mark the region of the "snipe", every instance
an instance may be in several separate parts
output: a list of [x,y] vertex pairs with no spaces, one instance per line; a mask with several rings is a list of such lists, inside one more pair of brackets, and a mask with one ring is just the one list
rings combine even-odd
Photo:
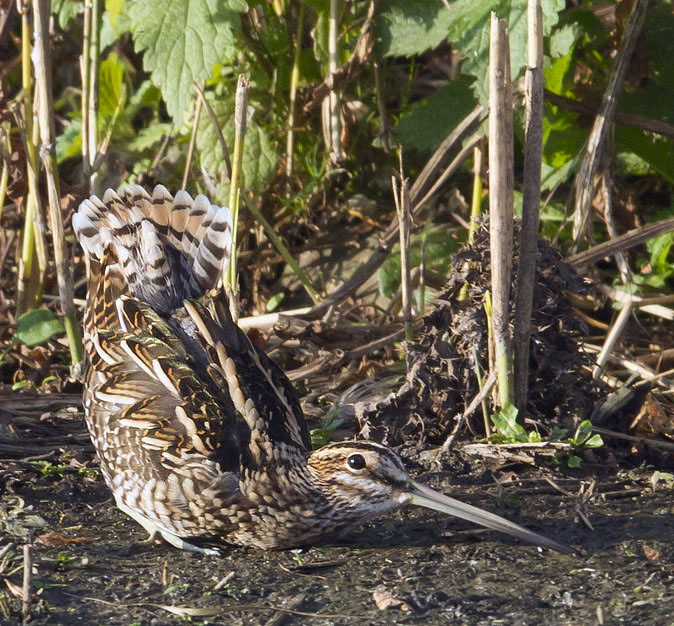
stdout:
[[101,470],[118,506],[153,534],[158,533],[176,547],[210,553],[223,544],[237,544],[267,549],[306,546],[410,503],[431,508],[560,552],[571,553],[572,549],[493,514],[445,496],[410,479],[399,457],[388,447],[368,441],[339,441],[311,453],[308,433],[295,390],[280,368],[248,340],[231,318],[221,291],[215,291],[230,253],[232,224],[229,209],[214,206],[202,195],[193,199],[182,190],[173,198],[163,186],[156,186],[151,197],[139,186],[129,186],[121,198],[109,189],[101,200],[94,196],[82,203],[72,222],[87,259],[88,291],[85,318],[87,368],[84,401],[87,425],[101,461]]

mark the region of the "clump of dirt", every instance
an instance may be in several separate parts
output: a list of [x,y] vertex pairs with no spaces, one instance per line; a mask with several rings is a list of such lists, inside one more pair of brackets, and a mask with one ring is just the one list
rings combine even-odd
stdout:
[[[363,435],[395,445],[412,440],[429,445],[441,443],[453,427],[452,419],[479,391],[476,371],[488,372],[488,324],[484,306],[486,292],[491,291],[489,235],[487,226],[483,225],[478,232],[474,244],[463,249],[454,257],[446,287],[437,300],[434,310],[424,318],[418,341],[409,347],[410,369],[401,387],[381,400],[360,403],[355,407]],[[526,415],[547,430],[555,426],[574,430],[580,421],[587,419],[593,407],[606,393],[599,383],[582,372],[591,362],[591,358],[580,349],[578,341],[588,333],[585,324],[574,312],[565,293],[583,293],[586,284],[562,258],[560,253],[543,240],[539,240],[534,298],[529,371],[529,401]]]

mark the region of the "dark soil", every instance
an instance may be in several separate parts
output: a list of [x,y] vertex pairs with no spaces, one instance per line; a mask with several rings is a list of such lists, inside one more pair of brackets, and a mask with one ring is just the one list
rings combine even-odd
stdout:
[[[296,552],[270,552],[233,548],[220,557],[206,557],[180,551],[162,543],[143,544],[144,531],[116,508],[101,480],[66,467],[64,477],[47,478],[15,464],[4,465],[7,488],[0,503],[1,547],[10,541],[20,547],[10,551],[1,566],[2,576],[21,588],[21,544],[30,536],[34,563],[30,623],[60,626],[68,624],[155,625],[178,623],[221,624],[543,624],[671,624],[674,568],[674,506],[670,489],[649,489],[648,474],[602,478],[590,499],[576,494],[589,486],[590,479],[556,477],[568,495],[562,495],[538,478],[504,487],[498,499],[495,484],[456,487],[456,481],[446,477],[434,486],[579,548],[585,555],[573,557],[543,551],[492,532],[474,531],[469,525],[425,511],[407,510],[381,519],[339,543]],[[21,603],[4,585],[0,593],[0,624],[20,623]],[[595,530],[581,522],[575,508],[580,506]],[[475,476],[462,476],[462,483],[475,482]],[[182,616],[167,611],[166,606],[177,607]],[[377,607],[388,601],[394,605],[385,610]],[[198,614],[205,607],[216,614]]]

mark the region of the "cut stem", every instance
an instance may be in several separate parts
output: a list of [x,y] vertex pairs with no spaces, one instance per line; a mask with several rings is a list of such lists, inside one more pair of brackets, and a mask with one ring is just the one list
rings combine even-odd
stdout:
[[494,360],[498,381],[500,406],[512,404],[514,400],[512,369],[512,345],[509,330],[509,302],[512,267],[513,209],[513,176],[512,100],[510,74],[510,54],[505,20],[499,20],[492,11],[491,19],[489,83],[490,87],[489,139],[490,224],[491,275],[492,281],[492,316],[494,351]]

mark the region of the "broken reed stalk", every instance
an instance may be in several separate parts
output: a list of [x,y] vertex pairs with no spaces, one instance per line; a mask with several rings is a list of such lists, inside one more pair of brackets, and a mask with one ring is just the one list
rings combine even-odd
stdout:
[[22,615],[24,623],[29,620],[30,612],[30,596],[31,588],[32,566],[32,561],[31,548],[30,544],[23,544],[23,573],[22,596]]
[[594,179],[602,160],[602,153],[606,148],[606,144],[616,111],[619,95],[622,90],[632,54],[642,27],[649,2],[648,0],[635,0],[631,10],[602,101],[584,151],[583,158],[574,183],[576,197],[575,202],[573,232],[574,240],[572,251],[577,251],[578,245],[588,229],[588,221],[594,195]]
[[623,331],[631,315],[633,306],[631,301],[627,301],[623,306],[620,312],[607,335],[600,352],[596,360],[596,365],[593,370],[592,374],[595,379],[599,378],[608,359]]
[[11,130],[9,121],[8,120],[0,124],[0,157],[2,160],[2,171],[0,175],[0,222],[2,219],[2,214],[8,186],[8,180],[10,156],[10,146],[9,137]]
[[401,286],[402,308],[406,342],[412,342],[414,338],[413,333],[410,292],[410,215],[408,181],[402,177],[402,156],[401,159],[401,174],[400,187],[395,174],[392,178],[392,187],[399,224],[401,275]]
[[90,168],[90,192],[96,194],[100,193],[100,183],[98,174],[94,166],[98,145],[98,91],[100,56],[101,4],[101,0],[93,0],[91,20],[90,46],[89,53],[91,62],[89,68],[90,74],[88,100],[87,104],[88,110],[88,119],[89,127],[88,132]]
[[328,27],[328,77],[330,82],[329,103],[329,144],[331,161],[335,164],[340,163],[343,158],[341,144],[340,99],[334,83],[334,78],[338,65],[338,39],[337,35],[339,16],[340,0],[330,0],[330,5]]
[[232,237],[232,246],[229,269],[229,285],[233,293],[237,293],[237,235],[240,189],[242,181],[241,171],[243,160],[243,151],[245,139],[246,129],[249,84],[244,75],[239,75],[236,88],[234,121],[235,125],[235,136],[229,194],[229,207],[232,212],[233,228]]
[[525,107],[526,111],[525,128],[524,179],[522,214],[516,287],[514,319],[514,369],[515,401],[521,415],[525,412],[527,402],[530,335],[535,283],[538,241],[540,201],[544,95],[543,58],[543,28],[541,0],[528,0],[528,13],[527,66],[525,76]]
[[45,172],[48,196],[50,221],[53,240],[54,253],[61,310],[69,343],[72,364],[75,365],[82,360],[83,349],[73,301],[74,295],[73,281],[61,210],[57,160],[55,152],[55,130],[53,104],[51,88],[51,66],[49,54],[49,31],[48,26],[51,0],[33,0],[35,38],[35,47],[32,55],[37,85],[39,130],[40,134],[40,156]]
[[505,20],[498,19],[493,11],[491,17],[489,83],[490,112],[489,117],[489,186],[492,305],[492,317],[495,365],[498,381],[498,394],[501,407],[514,402],[514,392],[512,376],[512,345],[509,330],[509,303],[513,249],[513,175],[512,96],[510,74],[510,55]]
[[300,74],[300,61],[304,22],[304,4],[300,2],[299,9],[297,28],[294,45],[295,45],[290,81],[289,106],[288,125],[286,147],[286,171],[288,190],[290,194],[290,179],[292,175],[293,163],[294,139],[294,129],[296,109],[296,97]]

